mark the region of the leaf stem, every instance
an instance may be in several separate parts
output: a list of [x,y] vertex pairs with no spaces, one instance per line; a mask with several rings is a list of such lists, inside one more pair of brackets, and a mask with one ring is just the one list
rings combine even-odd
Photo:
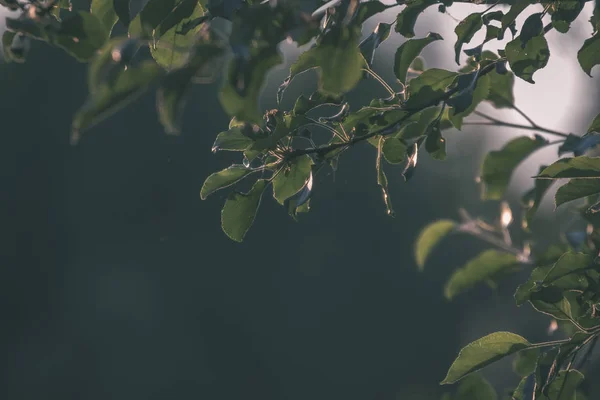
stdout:
[[536,124],[531,121],[532,125],[531,126],[527,125],[518,124],[502,121],[479,111],[475,110],[473,113],[487,119],[489,123],[478,121],[465,121],[462,125],[489,125],[502,126],[520,129],[523,129],[542,132],[565,138],[569,137],[569,134],[561,132],[547,128],[542,127]]
[[368,73],[374,78],[389,92],[392,97],[397,97],[396,93],[383,78],[370,68],[366,67],[362,70]]

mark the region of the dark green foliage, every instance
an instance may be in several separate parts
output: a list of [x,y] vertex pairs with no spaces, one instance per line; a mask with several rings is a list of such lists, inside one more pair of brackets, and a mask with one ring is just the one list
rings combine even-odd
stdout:
[[[600,158],[587,155],[600,143],[600,113],[593,119],[584,135],[560,132],[539,126],[517,108],[513,88],[516,77],[534,85],[533,75],[548,64],[551,51],[545,36],[552,30],[566,34],[586,3],[581,1],[514,1],[508,10],[498,11],[499,2],[485,1],[487,7],[471,13],[455,26],[454,57],[458,70],[428,68],[419,54],[431,43],[443,44],[441,35],[432,32],[422,38],[413,38],[418,17],[431,6],[450,14],[453,1],[406,0],[387,5],[377,0],[367,1],[150,0],[133,16],[129,0],[92,0],[90,10],[71,11],[70,2],[20,2],[0,0],[0,5],[20,12],[19,18],[8,17],[2,41],[6,62],[25,62],[31,40],[43,41],[88,64],[88,97],[73,119],[72,130],[75,143],[82,133],[151,89],[156,91],[157,117],[169,134],[179,134],[186,100],[193,85],[220,80],[218,99],[231,120],[228,128],[217,134],[211,151],[227,151],[239,158],[228,167],[209,175],[200,189],[201,200],[220,190],[228,192],[221,216],[222,231],[233,240],[241,242],[253,224],[265,192],[271,189],[273,198],[294,220],[310,210],[311,199],[324,180],[314,179],[321,169],[335,169],[346,151],[364,141],[377,150],[373,164],[366,166],[379,187],[387,215],[394,216],[390,193],[393,173],[413,180],[423,152],[437,161],[446,159],[446,129],[462,129],[467,123],[509,127],[537,132],[534,136],[520,136],[486,155],[481,168],[482,200],[503,200],[515,169],[538,149],[557,143],[559,156],[572,154],[540,168],[530,191],[522,196],[521,212],[515,214],[504,200],[493,224],[470,216],[462,209],[460,221],[440,220],[425,227],[417,238],[414,249],[417,266],[421,270],[439,242],[451,233],[459,232],[478,238],[495,247],[466,257],[464,266],[451,273],[443,291],[448,301],[480,284],[494,288],[504,276],[527,267],[531,277],[517,288],[514,298],[518,306],[526,304],[554,321],[566,339],[534,344],[513,333],[495,332],[466,346],[459,354],[442,383],[462,382],[445,399],[494,400],[499,396],[485,379],[473,372],[516,352],[513,399],[572,400],[584,377],[574,368],[573,360],[600,335],[600,268],[596,257],[600,250]],[[535,239],[514,243],[511,234],[517,227],[534,234],[533,217],[549,188],[557,179],[569,179],[557,191],[554,204],[567,208],[577,199],[580,207],[574,209],[584,226],[564,233],[565,243],[540,249]],[[279,87],[276,110],[260,110],[259,100],[269,72],[284,61],[278,47],[286,40],[306,46]],[[591,22],[592,32],[579,49],[577,57],[582,70],[591,77],[592,68],[600,63],[600,2],[596,0]],[[397,81],[388,83],[373,68],[374,57],[381,44],[392,34],[392,27],[405,38],[395,53],[392,67]],[[301,94],[288,110],[279,105],[294,78],[310,69],[318,72],[318,88],[313,94]],[[481,103],[487,101],[496,108],[511,109],[525,118],[529,124],[506,123],[478,110]],[[377,85],[387,94],[352,105],[346,96],[361,83]],[[362,32],[365,21],[398,6],[396,21],[380,22],[372,32]],[[503,49],[494,40],[503,38],[508,29],[512,36]],[[470,43],[485,28],[482,41]],[[120,36],[115,26],[126,29],[127,35]],[[543,17],[551,16],[551,23],[544,26]],[[518,217],[520,226],[511,226]]]

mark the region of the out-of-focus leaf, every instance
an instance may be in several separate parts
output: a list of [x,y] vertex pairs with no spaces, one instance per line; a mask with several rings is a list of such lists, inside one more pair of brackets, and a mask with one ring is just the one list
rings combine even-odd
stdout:
[[221,217],[221,223],[222,229],[227,236],[233,240],[238,242],[242,242],[247,232],[253,223],[259,207],[263,193],[268,184],[268,180],[260,179],[254,185],[249,192],[245,194],[238,192],[232,192],[228,197],[222,210]]
[[[534,187],[523,196],[522,199],[523,204],[526,209],[526,213],[523,220],[523,228],[528,230],[533,220],[533,218],[538,209],[545,194],[554,181],[541,179],[536,179],[534,183]],[[539,169],[539,174],[548,166],[542,165]]]
[[423,270],[427,259],[435,247],[439,242],[456,228],[457,224],[455,221],[445,219],[436,221],[426,226],[420,233],[415,243],[415,258],[419,270]]
[[[119,68],[113,78],[104,82],[96,87],[95,91],[91,93],[82,107],[76,114],[73,121],[73,141],[77,141],[79,137],[80,132],[91,127],[125,106],[142,94],[146,89],[157,82],[163,75],[161,68],[153,61],[145,61],[137,65],[133,65],[126,69],[116,66],[113,68]],[[94,69],[93,62],[90,66],[90,71]],[[108,47],[105,51],[112,51]],[[102,56],[97,58],[102,61]]]
[[600,114],[598,114],[594,119],[589,127],[587,131],[588,134],[595,132],[596,132],[600,133]]
[[600,63],[600,32],[596,32],[592,37],[586,40],[581,48],[578,52],[577,57],[581,67],[585,73],[591,77],[591,72],[592,68]]
[[131,21],[129,25],[129,35],[132,37],[136,37],[146,39],[153,37],[153,32],[161,23],[165,18],[182,0],[148,0],[143,8]]
[[532,84],[536,82],[532,78],[534,73],[538,70],[543,68],[547,65],[550,53],[546,39],[543,35],[539,35],[528,40],[524,48],[522,47],[520,38],[515,39],[506,45],[506,56],[510,65],[511,69],[517,76],[526,81]]
[[200,194],[201,199],[204,200],[211,194],[219,190],[230,186],[241,180],[254,171],[242,165],[233,165],[218,172],[211,174],[205,181],[201,189]]
[[414,27],[418,16],[430,6],[437,3],[437,0],[415,0],[406,5],[406,7],[397,15],[395,31],[407,38],[411,38],[415,36]]
[[406,81],[407,72],[410,66],[425,47],[434,41],[443,40],[443,38],[438,33],[430,32],[425,38],[419,39],[410,39],[403,43],[397,50],[395,55],[394,70],[397,79],[404,84]]
[[596,194],[600,193],[600,179],[573,179],[566,184],[560,187],[556,193],[555,198],[555,206],[558,207],[564,203],[579,199]]
[[181,68],[173,71],[162,80],[157,92],[157,109],[161,123],[169,134],[178,134],[180,130],[180,121],[183,113],[185,102],[185,97],[194,77],[200,69],[222,53],[222,49],[217,46],[207,44],[196,46],[191,60]]
[[457,390],[457,398],[463,400],[497,400],[498,397],[496,392],[492,385],[484,378],[480,374],[474,373],[461,380]]
[[112,31],[114,26],[118,20],[118,17],[114,8],[113,1],[120,1],[118,0],[92,0],[90,7],[90,13],[98,18],[102,22],[106,29],[109,36]]
[[592,134],[587,134],[583,136],[577,136],[570,133],[558,150],[559,157],[565,153],[572,152],[575,156],[579,156],[584,155],[586,151],[600,144],[600,135]]
[[160,24],[156,29],[155,36],[155,40],[150,47],[151,54],[156,61],[167,70],[184,66],[192,55],[194,50],[194,45],[198,40],[197,36],[203,25],[199,25],[183,34],[182,29],[186,23],[203,16],[205,12],[204,8],[198,3],[198,0],[182,0],[175,8]]
[[513,369],[518,375],[522,377],[526,377],[532,374],[535,370],[537,364],[537,360],[539,355],[539,349],[535,348],[533,349],[526,349],[521,351],[517,353],[513,361]]
[[536,178],[544,179],[579,178],[600,178],[600,157],[594,157],[580,156],[578,157],[560,159],[543,170]]
[[307,155],[303,155],[294,159],[289,166],[277,174],[277,175],[273,180],[273,196],[280,204],[297,193],[305,186],[310,177],[313,163],[311,157]]
[[118,18],[124,26],[128,26],[131,20],[130,9],[130,0],[113,0],[113,7],[115,11]]
[[456,382],[473,372],[477,371],[511,354],[532,346],[527,340],[520,336],[509,332],[495,332],[479,339],[469,344],[462,349],[453,363],[441,384],[451,384]]
[[458,65],[460,65],[460,56],[463,45],[470,42],[475,34],[483,27],[482,13],[472,13],[464,19],[456,26],[455,31],[457,38],[454,48],[455,50],[455,60]]
[[445,297],[450,300],[459,294],[467,290],[504,270],[510,269],[519,263],[516,256],[495,250],[487,250],[472,259],[464,266],[454,271],[454,272],[446,284],[444,290]]
[[484,160],[482,167],[481,178],[483,184],[482,199],[487,200],[500,200],[507,188],[513,171],[520,163],[536,150],[544,146],[549,142],[537,134],[535,137],[519,137],[510,141],[501,150],[489,152]]
[[567,371],[560,371],[555,379],[550,383],[546,393],[549,400],[570,400],[575,399],[575,394],[577,389],[584,380],[584,375],[579,371],[571,369]]

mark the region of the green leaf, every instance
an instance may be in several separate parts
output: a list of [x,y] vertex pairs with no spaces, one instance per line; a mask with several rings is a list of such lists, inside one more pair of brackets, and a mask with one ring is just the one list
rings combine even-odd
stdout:
[[156,61],[167,70],[184,66],[189,60],[190,55],[194,50],[194,45],[198,40],[198,36],[203,27],[201,24],[189,30],[183,35],[182,28],[191,21],[203,16],[205,12],[204,8],[198,3],[198,0],[182,0],[175,8],[160,24],[156,29],[154,36],[155,40],[150,47],[151,54]]
[[[95,91],[91,92],[83,106],[79,109],[74,118],[72,126],[73,130],[73,140],[77,142],[80,132],[91,127],[114,113],[125,106],[138,97],[150,86],[157,82],[163,75],[161,68],[153,61],[144,61],[137,65],[133,65],[126,69],[122,69],[115,71],[115,76],[111,79],[99,84]],[[93,62],[90,66],[90,71],[94,69]],[[110,48],[105,50],[110,52]],[[103,59],[100,56],[98,60]],[[114,68],[118,68],[117,64]]]
[[513,361],[513,369],[518,375],[522,377],[526,377],[530,375],[535,371],[537,365],[537,361],[540,351],[536,348],[531,349],[525,349],[517,353]]
[[407,38],[411,38],[415,36],[414,29],[415,24],[418,17],[428,7],[439,2],[436,0],[416,0],[409,3],[397,16],[395,30],[403,36]]
[[579,199],[596,194],[600,193],[600,179],[573,179],[566,184],[560,187],[556,193],[555,198],[555,206],[558,207],[564,203]]
[[382,153],[385,160],[391,164],[398,164],[404,161],[405,156],[407,148],[405,144],[399,139],[395,137],[386,137],[382,147]]
[[221,189],[225,188],[234,184],[253,172],[255,170],[249,169],[242,165],[233,165],[218,172],[211,174],[205,181],[201,189],[200,194],[201,199],[204,200],[211,194]]
[[600,1],[596,0],[594,6],[592,17],[591,17],[589,22],[591,23],[593,30],[593,34],[597,33],[600,29]]
[[239,126],[234,126],[228,130],[218,134],[212,148],[213,153],[214,152],[222,150],[229,151],[242,151],[246,150],[251,147],[254,142],[254,140],[244,134],[244,128]]
[[467,375],[480,369],[518,351],[528,348],[531,344],[521,336],[508,332],[496,332],[481,338],[464,347],[460,352],[457,358],[453,363],[441,384],[451,384],[456,382],[463,378]]
[[575,21],[582,10],[585,3],[579,0],[562,0],[555,3],[551,19],[552,25],[558,32],[567,33],[570,27],[571,22]]
[[598,114],[594,119],[589,127],[587,131],[587,135],[588,134],[595,132],[599,132],[600,134],[600,114]]
[[238,242],[242,242],[247,232],[254,222],[256,214],[260,204],[263,193],[268,184],[268,180],[258,179],[249,192],[245,194],[238,192],[232,192],[228,197],[222,210],[221,217],[221,223],[222,229],[227,236],[233,240]]
[[390,196],[389,197],[388,181],[384,171],[381,165],[382,149],[384,141],[384,137],[379,137],[378,141],[377,150],[376,166],[377,178],[377,183],[381,188],[384,202],[386,207],[386,211],[388,215],[393,216],[394,214]]
[[519,137],[510,141],[501,150],[489,152],[484,160],[482,167],[481,178],[483,185],[482,200],[500,200],[504,194],[508,186],[512,174],[515,168],[525,159],[536,150],[544,146],[549,142],[537,134],[535,137]]
[[573,292],[565,292],[561,289],[556,287],[542,287],[539,291],[531,292],[529,300],[534,309],[540,312],[551,316],[558,320],[576,320],[581,314],[581,308],[575,298],[577,294]]
[[406,109],[419,109],[429,105],[436,105],[431,103],[438,101],[444,95],[447,88],[451,85],[458,74],[455,72],[434,68],[430,68],[417,77],[410,80],[408,87],[409,98],[406,102]]
[[401,45],[397,50],[395,55],[394,70],[397,79],[404,84],[406,83],[406,78],[407,72],[410,66],[425,47],[434,41],[443,40],[443,38],[438,33],[430,32],[425,38],[408,40]]
[[529,16],[525,21],[521,30],[521,33],[519,37],[521,44],[521,48],[525,48],[526,44],[533,38],[543,34],[543,30],[542,13],[534,13]]
[[94,15],[80,10],[79,12],[70,14],[63,18],[59,29],[51,34],[51,42],[64,50],[79,61],[89,61],[106,42],[109,36],[109,32],[102,22]]
[[510,108],[514,103],[514,96],[513,92],[514,82],[514,75],[511,71],[504,74],[500,74],[494,70],[486,75],[489,77],[490,85],[489,93],[486,100],[490,101],[495,108]]
[[144,38],[153,38],[153,32],[181,0],[149,0],[142,9],[129,24],[129,34],[131,37]]
[[114,8],[113,3],[114,0],[92,0],[90,7],[90,13],[98,18],[102,23],[105,27],[109,36],[113,29],[113,28],[117,21],[118,17]]
[[600,157],[594,157],[581,156],[577,157],[560,159],[543,170],[536,178],[545,179],[553,179],[570,178],[574,179],[593,178],[600,178]]
[[569,252],[562,255],[549,271],[543,280],[543,285],[548,285],[559,279],[560,279],[568,275],[583,272],[594,267],[592,256],[586,254]]
[[21,63],[25,62],[25,57],[27,53],[30,46],[30,38],[23,35],[19,33],[12,32],[7,30],[3,33],[2,38],[2,45],[4,60],[6,63],[10,62],[14,62]]
[[214,45],[205,44],[196,46],[192,59],[187,61],[183,67],[173,71],[163,79],[157,92],[157,109],[160,121],[165,128],[166,132],[170,134],[178,134],[180,130],[181,120],[184,108],[186,95],[192,83],[193,78],[203,67],[222,54],[222,49]]
[[426,226],[420,233],[415,243],[415,258],[419,270],[423,270],[427,259],[434,248],[440,241],[457,227],[457,223],[451,220],[443,219],[434,222]]
[[358,41],[361,31],[351,27],[340,27],[330,31],[324,35],[320,43],[316,46],[303,53],[290,69],[290,75],[286,81],[288,85],[294,77],[301,73],[318,66],[319,72],[319,90],[325,93],[335,95],[345,93],[353,89],[362,77],[362,69],[365,65],[365,60],[358,47]]
[[[270,49],[265,49],[247,63],[241,60],[233,60],[230,66],[223,86],[219,94],[220,101],[224,109],[230,116],[234,116],[241,120],[258,124],[263,120],[258,105],[258,99],[261,91],[268,71],[273,67],[282,63],[283,60],[280,54]],[[248,78],[244,83],[245,87],[243,91],[238,90],[236,85],[237,79],[236,72],[242,70],[243,74]]]
[[[490,79],[488,75],[485,75],[478,77],[476,85],[474,89],[468,90],[449,100],[448,104],[453,106],[449,113],[449,117],[455,127],[460,130],[462,127],[462,122],[464,118],[472,113],[476,109],[478,105],[488,97],[490,92]],[[463,100],[459,102],[460,106],[455,102],[458,97],[463,97]]]
[[542,282],[545,277],[549,271],[552,267],[552,265],[547,265],[533,269],[530,277],[527,282],[518,286],[514,296],[516,301],[517,306],[520,306],[530,299],[531,294],[539,289],[539,282]]
[[131,18],[130,13],[130,0],[113,0],[113,7],[119,19],[123,25],[127,27],[130,23]]
[[280,204],[300,191],[306,184],[310,177],[313,161],[309,155],[303,155],[292,160],[290,165],[281,170],[273,180],[273,196]]
[[378,24],[372,33],[360,43],[359,47],[362,54],[370,67],[374,61],[375,52],[379,45],[383,42],[389,37],[391,30],[391,24],[382,23],[378,23]]
[[427,130],[427,137],[425,141],[425,149],[434,159],[439,160],[444,160],[446,157],[446,142],[441,133],[439,120],[434,120],[430,125]]
[[495,390],[489,382],[479,374],[475,373],[467,376],[461,380],[457,390],[457,398],[461,400],[497,400],[498,396]]
[[450,300],[457,295],[490,278],[499,273],[510,269],[519,263],[516,256],[495,250],[488,250],[481,253],[476,257],[472,259],[464,266],[454,271],[454,272],[446,284],[444,290],[445,297]]
[[526,81],[532,84],[536,82],[532,78],[534,73],[538,70],[543,68],[547,65],[550,53],[545,36],[541,35],[530,38],[524,48],[522,48],[520,38],[514,39],[506,45],[506,56],[510,65],[511,69],[517,76]]
[[582,47],[578,52],[577,57],[580,64],[584,72],[591,77],[591,72],[592,68],[600,63],[600,32],[597,32],[595,35],[585,41]]
[[460,55],[462,48],[463,44],[468,43],[472,40],[473,36],[483,27],[482,13],[472,13],[464,19],[456,26],[455,31],[457,38],[454,48],[455,50],[455,60],[458,65],[460,65]]
[[510,25],[514,23],[516,19],[527,7],[535,2],[534,0],[521,0],[514,3],[511,7],[509,11],[503,16],[501,20],[502,24],[501,31],[501,36],[499,36],[499,39],[502,39],[505,31]]
[[548,400],[573,400],[577,389],[584,380],[584,375],[579,371],[571,369],[567,371],[560,371],[557,376],[549,385],[546,392]]

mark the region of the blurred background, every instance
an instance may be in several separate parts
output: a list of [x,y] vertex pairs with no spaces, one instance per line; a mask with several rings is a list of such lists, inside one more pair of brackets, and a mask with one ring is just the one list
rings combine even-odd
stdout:
[[[512,137],[534,132],[472,126],[446,132],[448,160],[440,163],[423,154],[414,178],[405,184],[399,167],[387,168],[396,218],[387,218],[375,174],[375,149],[358,145],[342,158],[337,174],[319,174],[309,212],[296,224],[280,206],[266,198],[244,244],[233,243],[220,231],[220,211],[227,193],[221,191],[202,202],[198,193],[206,176],[239,160],[230,154],[210,153],[215,135],[226,128],[229,120],[216,99],[218,83],[195,87],[188,103],[181,137],[165,136],[155,113],[155,93],[150,93],[86,133],[77,147],[69,146],[71,118],[86,97],[86,67],[57,50],[35,42],[25,65],[0,64],[0,116],[2,135],[0,148],[2,245],[0,290],[2,315],[0,395],[7,399],[152,399],[421,400],[438,399],[445,389],[438,384],[460,348],[480,336],[499,330],[517,332],[532,341],[546,341],[549,320],[526,307],[516,308],[512,296],[517,285],[529,275],[527,270],[502,282],[496,292],[482,286],[449,302],[443,298],[443,286],[452,271],[487,246],[470,237],[455,237],[444,242],[433,255],[424,272],[418,273],[412,253],[414,240],[422,227],[437,218],[456,218],[459,206],[493,221],[499,214],[498,202],[480,202],[476,177],[486,151],[499,148]],[[516,104],[542,126],[581,135],[598,111],[598,79],[589,79],[576,62],[576,52],[591,32],[589,3],[566,36],[552,30],[547,36],[551,52],[549,66],[535,74],[535,86],[516,79]],[[430,45],[423,53],[427,66],[457,70],[453,57],[456,21],[432,7],[417,20],[417,38],[433,30],[446,39]],[[557,159],[556,146],[540,152],[517,170],[508,198],[516,212],[520,195],[532,186],[539,164]],[[563,212],[554,213],[550,194],[533,227],[542,242],[556,241],[572,219]],[[276,89],[302,48],[283,43],[286,64],[271,72],[261,106],[274,107]],[[394,33],[376,55],[375,70],[392,83],[393,53],[405,39]],[[501,391],[519,383],[508,360],[484,370],[483,374]],[[300,93],[310,94],[316,87],[314,73],[296,79],[286,94],[283,106],[289,108]],[[376,96],[384,96],[372,81],[364,81],[350,97],[354,108]],[[369,20],[362,33],[367,36],[379,21],[393,22],[397,8]],[[458,20],[483,7],[454,5],[448,10]],[[523,123],[517,113],[481,106],[498,118]],[[519,27],[527,13],[516,20]]]

